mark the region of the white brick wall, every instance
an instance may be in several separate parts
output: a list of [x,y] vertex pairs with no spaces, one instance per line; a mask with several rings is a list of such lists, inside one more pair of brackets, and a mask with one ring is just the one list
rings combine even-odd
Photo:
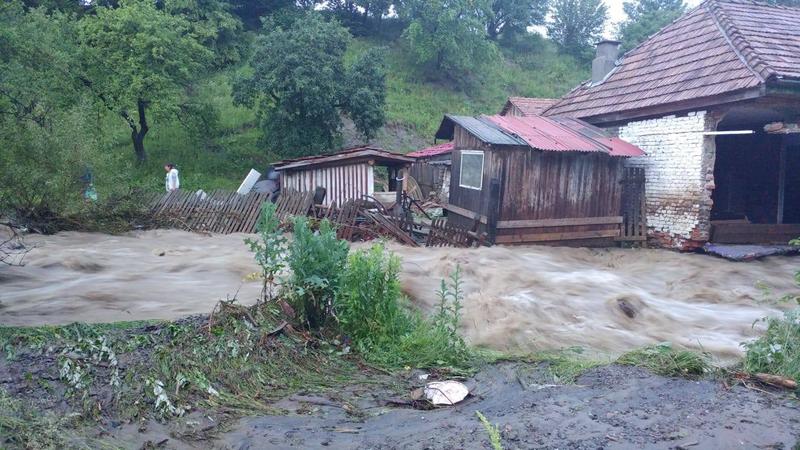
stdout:
[[655,231],[671,236],[675,241],[673,245],[679,247],[687,240],[707,239],[708,229],[708,214],[711,204],[709,188],[713,179],[713,145],[707,145],[710,139],[702,134],[713,129],[713,124],[704,110],[680,117],[670,116],[630,123],[619,128],[619,137],[640,147],[648,154],[643,157],[632,158],[626,163],[631,166],[644,167],[647,179],[646,189],[648,226]]

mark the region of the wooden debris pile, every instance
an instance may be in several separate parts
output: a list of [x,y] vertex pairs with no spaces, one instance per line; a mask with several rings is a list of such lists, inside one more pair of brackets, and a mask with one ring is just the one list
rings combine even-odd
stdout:
[[485,233],[459,228],[447,223],[446,219],[440,218],[426,220],[415,220],[411,214],[397,215],[385,209],[380,202],[370,197],[366,197],[360,200],[351,200],[339,207],[334,203],[329,207],[315,206],[314,211],[316,218],[329,220],[338,228],[338,237],[350,241],[369,240],[384,237],[391,237],[406,245],[434,247],[438,246],[467,247],[487,245],[488,241]]
[[[351,241],[359,241],[390,237],[406,245],[436,247],[442,246],[463,247],[486,245],[488,241],[485,233],[455,227],[442,218],[430,218],[418,201],[404,201],[399,213],[387,210],[380,201],[368,196],[358,200],[350,200],[339,206],[334,202],[329,206],[322,206],[318,193],[310,192],[283,191],[276,202],[276,212],[281,221],[288,224],[291,217],[306,215],[320,220],[328,219],[336,226],[339,238]],[[253,192],[244,195],[226,191],[215,191],[209,194],[202,192],[175,191],[155,198],[151,204],[152,226],[157,227],[179,228],[186,231],[228,234],[233,233],[255,233],[262,203],[270,200],[270,194]],[[415,221],[412,211],[424,219]]]

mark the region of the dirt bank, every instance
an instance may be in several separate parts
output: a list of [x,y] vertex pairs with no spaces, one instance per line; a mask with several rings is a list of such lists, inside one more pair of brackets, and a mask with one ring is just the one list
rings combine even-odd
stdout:
[[[632,449],[637,448],[673,449],[794,448],[800,435],[800,413],[797,402],[782,394],[763,394],[739,386],[728,390],[718,381],[697,381],[659,377],[633,367],[609,366],[592,370],[580,377],[575,385],[551,386],[552,380],[542,366],[506,363],[487,367],[472,380],[477,396],[456,407],[427,411],[385,407],[379,391],[373,398],[362,386],[360,399],[347,398],[348,402],[315,396],[293,396],[276,405],[287,411],[286,415],[245,417],[228,425],[224,431],[199,445],[208,448],[251,449],[320,448],[397,449],[490,449],[487,432],[474,414],[479,410],[500,429],[504,448]],[[165,448],[194,448],[199,443],[175,438],[190,429],[185,421],[168,426],[152,423],[142,433],[135,424],[108,430],[115,442],[138,449],[145,442],[165,442]],[[187,421],[201,428],[206,423],[195,417]]]
[[[797,260],[785,256],[747,263],[734,263],[712,257],[655,250],[602,250],[538,247],[500,247],[476,249],[415,249],[394,244],[390,246],[403,260],[402,286],[413,302],[427,309],[436,303],[438,283],[459,265],[463,272],[465,301],[462,332],[471,343],[501,350],[526,351],[582,346],[604,355],[615,355],[643,345],[666,341],[711,352],[724,362],[741,355],[740,343],[758,333],[751,327],[758,318],[778,314],[780,309],[762,302],[763,294],[757,283],[772,287],[774,297],[791,290]],[[0,268],[0,325],[64,324],[75,321],[102,322],[139,319],[168,319],[209,311],[218,300],[236,295],[243,304],[253,303],[261,289],[259,282],[247,277],[258,270],[243,242],[245,235],[207,236],[171,230],[159,230],[116,236],[87,233],[62,233],[52,236],[29,236],[27,242],[38,247],[27,255],[25,268]]]

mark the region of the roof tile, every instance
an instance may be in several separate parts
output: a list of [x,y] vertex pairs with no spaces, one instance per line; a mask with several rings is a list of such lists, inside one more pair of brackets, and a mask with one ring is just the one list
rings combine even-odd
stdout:
[[773,77],[800,78],[800,9],[767,5],[750,0],[708,0],[681,17],[626,54],[616,69],[603,83],[593,86],[588,82],[581,84],[544,112],[547,116],[561,115],[586,118],[617,112],[635,110],[687,100],[706,97],[756,87]]

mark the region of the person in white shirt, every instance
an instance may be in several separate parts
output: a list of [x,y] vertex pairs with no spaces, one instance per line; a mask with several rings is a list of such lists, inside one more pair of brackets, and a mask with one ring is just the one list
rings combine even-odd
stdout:
[[166,191],[169,192],[179,189],[180,185],[178,171],[173,163],[168,163],[164,166],[166,173],[166,178],[165,183],[166,187]]

